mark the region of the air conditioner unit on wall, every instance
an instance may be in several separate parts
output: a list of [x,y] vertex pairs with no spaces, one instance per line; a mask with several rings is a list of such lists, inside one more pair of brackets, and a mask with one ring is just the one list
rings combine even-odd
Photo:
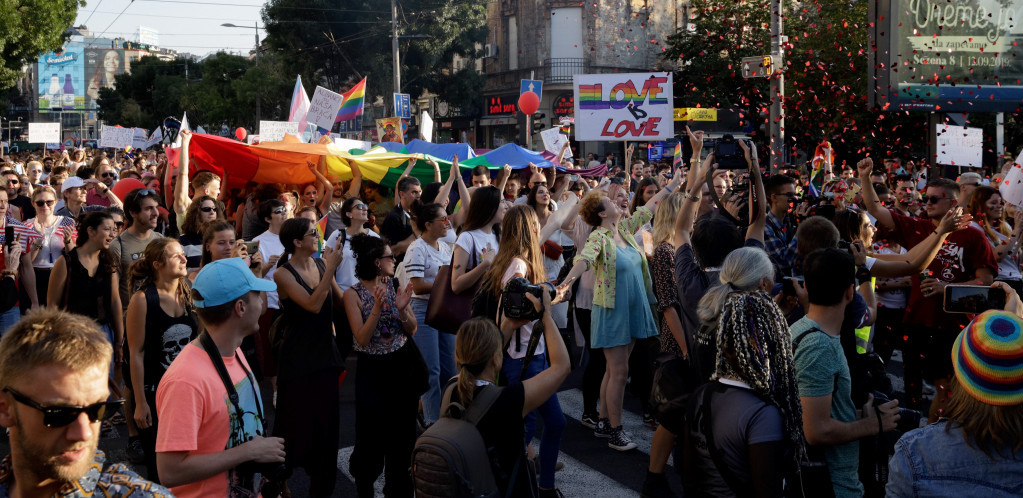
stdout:
[[484,58],[497,58],[499,54],[499,49],[498,45],[494,44],[486,44],[484,52]]

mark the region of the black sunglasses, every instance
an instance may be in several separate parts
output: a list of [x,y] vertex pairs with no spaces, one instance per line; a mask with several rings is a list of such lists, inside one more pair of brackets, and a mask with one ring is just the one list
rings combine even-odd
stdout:
[[34,203],[37,207],[41,207],[45,206],[52,207],[55,203],[55,201],[51,200],[46,201],[40,200],[39,201],[35,201]]
[[395,255],[393,254],[389,254],[387,255],[381,256],[381,257],[377,259],[388,259],[395,260]]
[[942,196],[924,196],[922,199],[925,204],[935,204],[943,200],[949,199],[948,197]]
[[116,178],[117,176],[117,174],[113,172],[105,172],[101,174],[102,177],[107,178],[107,177]]
[[87,406],[44,406],[9,387],[5,387],[3,391],[11,394],[14,399],[19,402],[42,412],[44,426],[52,428],[58,428],[66,426],[74,422],[84,411],[92,423],[105,419],[114,413],[123,404],[125,400],[106,401]]
[[214,207],[199,207],[200,211],[206,213],[214,212],[217,209]]

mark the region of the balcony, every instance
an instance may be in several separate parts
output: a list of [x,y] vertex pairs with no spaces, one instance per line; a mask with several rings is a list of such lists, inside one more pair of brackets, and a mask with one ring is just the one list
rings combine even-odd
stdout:
[[573,75],[578,74],[585,74],[585,59],[581,58],[555,58],[544,60],[543,65],[544,73],[544,82],[548,84],[558,84],[571,83]]

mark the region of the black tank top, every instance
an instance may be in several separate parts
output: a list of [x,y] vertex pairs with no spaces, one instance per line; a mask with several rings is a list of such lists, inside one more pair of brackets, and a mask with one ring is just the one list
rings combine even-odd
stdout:
[[[290,299],[281,299],[282,321],[284,336],[278,360],[279,364],[278,378],[281,382],[304,376],[322,369],[339,368],[344,364],[337,349],[333,332],[333,301],[328,293],[318,313],[311,313]],[[290,272],[307,293],[312,294],[314,290],[288,262],[277,269],[284,269]],[[320,259],[314,259],[321,278],[333,278],[333,275],[324,276],[326,264]]]
[[146,325],[144,345],[144,385],[147,390],[155,390],[160,380],[173,360],[189,342],[196,338],[198,333],[196,320],[191,310],[187,310],[183,315],[176,317],[169,316],[160,305],[160,297],[155,285],[149,284],[140,290],[145,293],[147,306],[146,313]]
[[93,318],[98,323],[102,325],[109,325],[112,315],[110,304],[111,300],[111,285],[112,274],[105,268],[101,259],[94,275],[90,276],[88,270],[80,263],[77,247],[66,254],[67,277],[64,293],[62,300],[67,311]]

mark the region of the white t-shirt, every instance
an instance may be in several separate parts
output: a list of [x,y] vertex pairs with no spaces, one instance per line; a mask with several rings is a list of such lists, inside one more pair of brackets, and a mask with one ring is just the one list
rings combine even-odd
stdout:
[[[268,230],[253,238],[253,241],[259,241],[259,252],[265,265],[273,255],[283,255],[285,250],[278,234],[274,234]],[[277,291],[267,292],[267,307],[273,309],[279,309],[279,297]],[[274,264],[263,278],[273,282],[273,276],[277,266]]]
[[[358,279],[355,274],[355,258],[351,248],[351,236],[346,234],[342,251],[342,260],[335,273],[335,279],[343,292],[357,283]],[[337,243],[342,230],[335,230],[328,238],[324,245],[332,249],[337,250]],[[379,235],[371,230],[367,230],[365,234],[379,238]]]
[[[481,229],[477,229],[461,233],[455,242],[456,246],[461,247],[469,256],[466,271],[471,271],[478,263],[484,259],[482,253],[484,249],[490,249],[496,253],[499,247],[496,235],[492,233],[484,233]],[[473,263],[473,254],[475,246],[475,258],[476,264]]]
[[[516,359],[520,359],[525,357],[529,342],[535,322],[530,322],[519,329],[512,337],[506,349],[510,358]],[[507,283],[517,274],[526,275],[528,268],[526,262],[518,258],[513,258],[502,277],[501,286],[503,290]],[[545,339],[541,336],[534,354],[538,355],[545,353]]]
[[[425,282],[431,284],[433,283],[441,266],[450,264],[451,258],[451,251],[449,246],[442,242],[438,241],[438,249],[434,249],[423,238],[418,238],[408,246],[404,262],[407,278],[424,278]],[[420,294],[414,293],[413,299],[429,300],[430,293]]]
[[[997,278],[1000,280],[1017,280],[1021,278],[1021,273],[1019,269],[1019,263],[1017,259],[1010,254],[998,261],[998,273]],[[990,240],[987,236],[987,233],[980,224],[975,221],[969,225],[985,233],[985,239]],[[1003,243],[1010,237],[996,231],[994,232],[999,239],[999,244]]]

